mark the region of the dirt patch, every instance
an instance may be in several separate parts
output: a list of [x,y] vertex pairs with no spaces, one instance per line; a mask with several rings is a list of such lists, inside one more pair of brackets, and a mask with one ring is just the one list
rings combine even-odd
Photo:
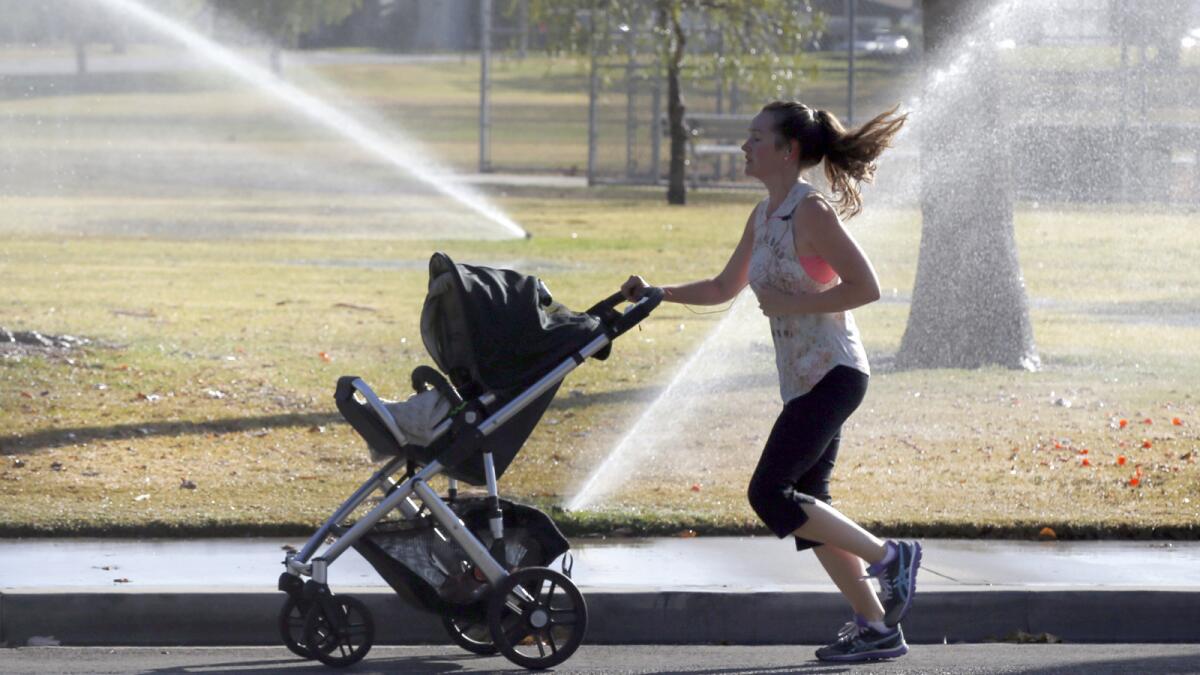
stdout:
[[69,335],[55,335],[47,334],[36,331],[12,331],[0,326],[0,354],[7,358],[11,355],[20,356],[38,354],[59,354],[77,349],[92,344],[92,340]]

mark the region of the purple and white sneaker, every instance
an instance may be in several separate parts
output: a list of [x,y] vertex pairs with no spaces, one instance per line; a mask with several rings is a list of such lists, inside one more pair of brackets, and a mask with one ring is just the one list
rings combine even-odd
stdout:
[[892,551],[891,560],[886,564],[881,563],[869,566],[867,572],[868,576],[878,578],[881,589],[880,595],[885,611],[883,622],[889,627],[897,626],[903,619],[911,607],[916,588],[916,576],[921,563],[921,545],[917,542],[907,542],[888,540],[885,545]]
[[834,642],[817,650],[815,654],[820,661],[857,662],[896,658],[904,655],[909,651],[901,629],[896,627],[887,632],[875,631],[861,616],[855,615],[854,620],[844,625]]

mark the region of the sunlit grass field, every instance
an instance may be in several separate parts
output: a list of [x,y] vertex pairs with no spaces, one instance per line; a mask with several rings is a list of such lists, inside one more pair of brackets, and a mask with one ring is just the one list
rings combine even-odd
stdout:
[[[305,533],[373,471],[364,445],[336,414],[331,394],[338,375],[358,374],[393,399],[403,397],[411,368],[427,362],[418,327],[429,254],[440,249],[462,262],[509,266],[540,275],[567,306],[583,308],[611,293],[632,272],[664,284],[716,274],[732,249],[757,192],[696,192],[685,207],[667,207],[659,189],[488,188],[495,202],[534,236],[529,240],[466,238],[391,173],[247,92],[203,77],[167,77],[131,81],[103,77],[53,96],[7,95],[2,104],[7,174],[0,198],[6,217],[0,228],[0,327],[86,337],[92,344],[71,351],[0,348],[0,531],[10,534]],[[1048,525],[1061,536],[1194,536],[1200,519],[1196,382],[1200,382],[1200,283],[1192,252],[1200,249],[1195,212],[1137,207],[1018,206],[1017,237],[1043,369],[1035,374],[1003,370],[894,372],[889,365],[905,328],[920,235],[918,211],[870,205],[850,226],[878,268],[884,300],[855,313],[876,368],[866,402],[846,429],[834,487],[835,503],[852,516],[888,532],[1031,537]],[[504,494],[554,509],[569,499],[724,315],[669,305],[618,342],[608,362],[590,362],[572,375],[501,483]],[[694,456],[670,458],[670,471],[647,467],[597,511],[554,514],[568,532],[751,531],[758,527],[744,499],[745,485],[779,404],[770,386],[731,400]],[[474,157],[474,65],[327,66],[322,74],[386,121],[408,129],[430,147],[429,157],[468,169]],[[503,105],[545,117],[544,133],[503,147],[515,157],[586,152],[586,138],[554,111],[580,106],[580,95],[562,93],[583,72],[572,66],[535,64],[516,74],[538,83]],[[553,87],[537,78],[546,72],[562,74]]]

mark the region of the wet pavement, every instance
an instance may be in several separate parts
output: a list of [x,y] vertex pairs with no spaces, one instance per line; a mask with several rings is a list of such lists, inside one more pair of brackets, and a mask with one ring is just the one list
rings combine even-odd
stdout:
[[[87,587],[209,587],[269,590],[274,588],[287,545],[302,546],[299,539],[114,540],[88,539],[75,540],[17,539],[0,541],[0,590]],[[1083,542],[1032,542],[973,540],[926,540],[921,582],[923,589],[1083,588],[1200,590],[1200,542],[1091,541]],[[790,544],[767,537],[713,537],[709,538],[587,539],[572,541],[573,577],[584,589],[756,591],[833,590],[813,555],[795,553]],[[386,587],[381,577],[352,549],[330,567],[330,583],[335,587]]]

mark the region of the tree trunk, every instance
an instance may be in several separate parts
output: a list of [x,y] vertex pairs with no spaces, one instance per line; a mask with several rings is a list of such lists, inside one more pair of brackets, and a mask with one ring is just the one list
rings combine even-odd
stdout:
[[277,76],[281,76],[282,74],[281,48],[278,42],[273,41],[269,47],[269,61],[271,72]]
[[88,71],[87,44],[86,40],[78,36],[74,41],[74,50],[77,75],[86,75]]
[[897,358],[899,368],[974,368],[990,365],[1033,370],[1039,367],[1014,235],[1010,145],[1005,123],[999,109],[998,68],[991,51],[981,48],[965,73],[936,82],[928,70],[947,61],[952,50],[965,48],[965,42],[955,39],[988,4],[982,0],[925,0],[923,7],[926,71],[925,89],[920,115],[922,235],[910,315]]
[[684,205],[686,201],[686,161],[687,131],[684,125],[684,119],[686,108],[682,98],[680,76],[686,40],[680,21],[678,3],[671,1],[666,1],[660,4],[660,18],[665,28],[669,28],[673,37],[673,43],[667,59],[668,101],[668,117],[670,136],[669,166],[667,200],[670,205]]

